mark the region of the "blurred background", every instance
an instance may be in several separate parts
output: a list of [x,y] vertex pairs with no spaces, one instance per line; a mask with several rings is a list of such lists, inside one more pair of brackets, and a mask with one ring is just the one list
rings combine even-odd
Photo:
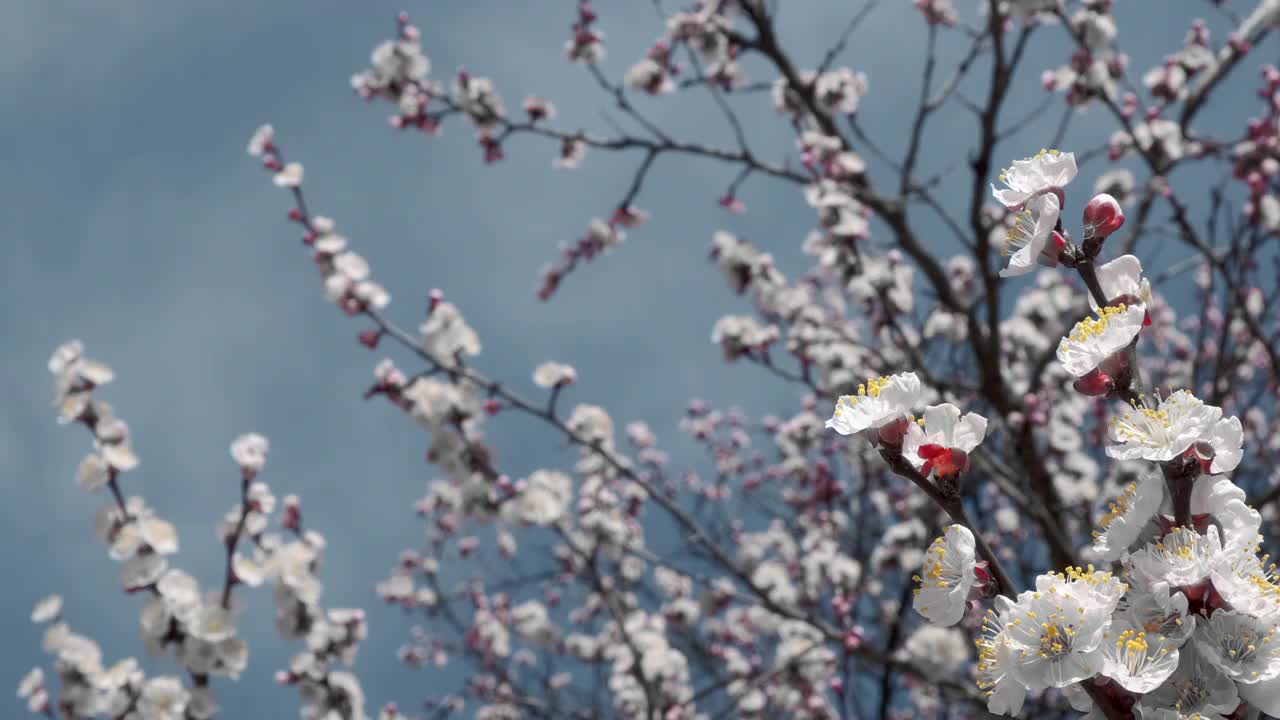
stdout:
[[[794,410],[799,394],[751,365],[726,366],[708,334],[721,314],[750,312],[748,302],[732,295],[707,255],[713,230],[728,229],[771,251],[789,276],[809,267],[799,247],[816,218],[794,187],[754,176],[739,193],[748,211],[735,216],[717,205],[735,170],[715,163],[661,158],[635,204],[654,215],[612,253],[571,274],[550,303],[536,301],[540,267],[622,199],[640,156],[590,152],[577,172],[553,170],[556,145],[521,136],[505,146],[507,160],[486,167],[470,128],[453,118],[438,139],[388,127],[389,106],[362,103],[350,90],[347,78],[366,67],[372,47],[395,33],[395,12],[405,8],[420,27],[435,77],[448,81],[458,66],[493,79],[513,115],[527,94],[543,95],[559,107],[557,126],[607,132],[616,111],[584,69],[563,59],[576,1],[482,0],[399,3],[285,0],[194,4],[137,0],[129,3],[11,2],[0,5],[0,214],[5,222],[0,300],[0,538],[7,589],[0,596],[7,641],[0,657],[0,684],[45,661],[38,628],[25,622],[33,604],[51,591],[65,595],[68,622],[101,642],[108,662],[133,654],[151,671],[174,672],[174,664],[146,659],[136,626],[141,599],[119,592],[118,569],[93,534],[93,515],[109,498],[80,491],[74,469],[91,444],[84,430],[57,426],[46,360],[58,343],[77,337],[118,376],[100,395],[129,423],[142,465],[125,477],[125,494],[140,494],[181,532],[178,565],[211,586],[220,583],[223,561],[214,526],[236,499],[239,475],[226,447],[241,432],[260,431],[273,443],[264,479],[279,495],[300,494],[307,523],[330,541],[321,575],[327,607],[365,607],[371,634],[356,663],[373,711],[389,700],[409,711],[458,669],[410,671],[394,657],[412,622],[372,593],[404,547],[418,547],[425,532],[411,505],[436,473],[423,460],[428,439],[412,422],[382,402],[361,401],[383,350],[415,369],[390,347],[372,354],[355,341],[363,326],[328,304],[287,213],[288,198],[244,151],[253,129],[270,121],[289,159],[304,162],[311,210],[334,218],[394,297],[388,313],[404,327],[416,328],[432,287],[460,306],[485,343],[477,368],[532,393],[531,370],[546,359],[572,363],[581,379],[561,401],[603,404],[619,423],[647,420],[679,470],[703,463],[674,426],[691,397],[759,414]],[[872,13],[836,64],[867,72],[871,85],[858,116],[863,129],[896,157],[918,93],[925,26],[908,1],[892,0]],[[298,705],[295,692],[270,681],[297,649],[275,634],[270,590],[239,590],[248,607],[240,628],[252,647],[249,670],[237,685],[215,680],[225,718],[292,717]],[[1118,3],[1119,45],[1132,55],[1131,78],[1178,48],[1193,16],[1213,12],[1209,3],[1169,2],[1170,11],[1149,17],[1142,3]],[[598,0],[608,54],[602,69],[616,82],[664,31],[650,2]],[[781,34],[800,66],[814,67],[861,2],[782,2]],[[488,425],[502,468],[513,475],[572,463],[573,451],[525,419],[503,416]],[[705,90],[637,102],[644,113],[678,137],[731,147],[732,136]],[[934,120],[922,164],[923,173],[958,167],[956,204],[967,202],[964,155],[977,130],[962,109]],[[790,127],[774,113],[767,92],[734,99],[760,157],[798,162]],[[1039,71],[1063,65],[1071,52],[1060,29],[1047,29],[1030,49],[1008,117],[1017,117],[1042,102]],[[1044,146],[1064,107],[1057,97],[1049,112],[996,152],[1005,165]],[[1102,146],[1113,126],[1101,107],[1074,117],[1064,151]],[[1224,85],[1215,105],[1249,104],[1256,79],[1244,73]],[[1103,166],[1083,167],[1074,197],[1082,200]],[[944,32],[943,57],[956,57],[962,37]],[[748,61],[748,80],[774,80],[764,67]],[[964,91],[981,97],[981,69]],[[962,14],[972,21],[977,3],[960,0]],[[1195,196],[1191,177],[1178,183],[1186,198]],[[1219,41],[1224,23],[1209,15]],[[873,177],[886,169],[869,158]],[[20,717],[16,703],[0,715]]]

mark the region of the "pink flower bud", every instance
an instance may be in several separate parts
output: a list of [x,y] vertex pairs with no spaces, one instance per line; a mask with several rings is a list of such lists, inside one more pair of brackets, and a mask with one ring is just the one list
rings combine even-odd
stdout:
[[1105,238],[1120,228],[1125,223],[1125,215],[1118,201],[1112,195],[1101,193],[1092,198],[1085,207],[1083,215],[1084,221],[1084,238],[1088,239],[1094,237]]
[[865,639],[865,635],[861,626],[857,626],[847,631],[844,636],[843,641],[845,648],[851,651],[856,650],[861,647]]
[[1105,395],[1115,388],[1114,380],[1107,374],[1098,369],[1096,369],[1086,375],[1076,380],[1073,384],[1074,389],[1084,395],[1091,396],[1100,396]]
[[719,199],[719,204],[731,212],[736,213],[741,213],[745,211],[745,204],[740,200],[730,195],[727,195]]
[[381,330],[366,330],[359,333],[358,339],[361,344],[371,349],[376,349],[382,335]]
[[879,441],[885,445],[893,447],[900,447],[907,432],[910,422],[904,417],[890,422],[879,428],[877,433]]

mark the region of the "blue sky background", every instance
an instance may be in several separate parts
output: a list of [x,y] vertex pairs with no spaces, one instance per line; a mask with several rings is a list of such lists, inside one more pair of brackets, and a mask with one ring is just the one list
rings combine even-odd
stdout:
[[[308,524],[328,535],[325,604],[369,609],[371,635],[357,663],[373,710],[388,699],[411,709],[442,677],[403,669],[393,658],[411,623],[377,603],[372,591],[402,548],[417,546],[424,532],[411,507],[435,473],[422,460],[428,439],[386,404],[359,400],[378,358],[354,342],[361,327],[328,304],[286,213],[287,199],[243,152],[256,125],[270,120],[290,158],[305,162],[311,209],[334,218],[394,296],[390,312],[404,327],[416,327],[428,288],[439,287],[462,308],[486,344],[477,366],[527,391],[533,366],[551,358],[575,364],[582,380],[564,399],[602,404],[621,422],[646,419],[681,467],[698,464],[673,425],[690,396],[759,413],[793,409],[796,394],[748,366],[725,367],[707,335],[720,314],[747,311],[706,260],[712,230],[728,228],[773,251],[791,275],[805,266],[798,246],[815,221],[796,188],[754,177],[742,192],[749,213],[730,216],[714,204],[735,171],[712,163],[661,158],[637,204],[654,215],[614,253],[574,273],[549,305],[535,301],[539,267],[621,199],[639,157],[589,153],[581,172],[552,171],[555,146],[524,137],[507,144],[508,161],[486,168],[466,126],[452,121],[438,140],[392,131],[385,106],[366,106],[350,93],[347,78],[365,66],[372,46],[392,34],[398,3],[327,0],[211,3],[137,2],[11,2],[0,4],[0,183],[5,269],[0,295],[0,530],[8,590],[0,596],[7,645],[0,657],[0,684],[44,660],[37,628],[25,623],[31,604],[50,591],[64,594],[72,626],[101,640],[108,659],[144,654],[136,630],[139,599],[118,592],[117,568],[93,536],[93,514],[107,499],[78,490],[73,471],[90,443],[84,431],[56,426],[45,360],[58,343],[77,336],[119,376],[102,394],[130,424],[142,464],[124,483],[179,526],[183,546],[175,562],[210,585],[220,582],[222,557],[213,526],[234,501],[238,475],[226,449],[236,434],[253,430],[269,435],[273,449],[265,476],[278,494],[300,493]],[[561,58],[576,3],[566,0],[417,1],[408,5],[440,79],[460,65],[494,78],[510,109],[534,92],[557,102],[560,127],[601,129],[609,104],[584,71]],[[873,14],[841,60],[871,76],[860,122],[897,156],[917,91],[924,27],[905,0],[893,0]],[[269,591],[250,592],[242,632],[252,644],[251,668],[237,686],[217,682],[226,717],[290,717],[297,711],[296,694],[269,681],[296,649],[275,635]],[[662,31],[648,2],[599,0],[611,78],[619,78]],[[785,2],[783,33],[801,66],[814,66],[856,6],[839,0]],[[1208,3],[1174,2],[1181,12],[1143,18],[1121,6],[1121,40],[1139,71],[1180,46],[1190,18]],[[572,454],[529,421],[504,417],[489,427],[504,468],[516,476],[542,466],[568,466]],[[707,96],[641,102],[651,117],[680,136],[730,146],[733,140]],[[755,146],[772,160],[794,151],[789,131],[761,93],[739,101]],[[1014,107],[1027,109],[1040,100],[1039,71],[1068,57],[1061,31],[1049,28],[1032,50]],[[961,158],[976,129],[961,111],[937,118],[930,136],[943,150],[923,158],[926,173]],[[1096,109],[1077,118],[1066,149],[1097,146],[1112,127]],[[1057,111],[999,154],[1002,163],[1040,149],[1057,119]],[[1251,114],[1252,75],[1233,78],[1219,104],[1237,118]],[[1082,171],[1081,202],[1100,167]],[[967,203],[964,177],[951,203]],[[773,78],[751,62],[751,79]]]

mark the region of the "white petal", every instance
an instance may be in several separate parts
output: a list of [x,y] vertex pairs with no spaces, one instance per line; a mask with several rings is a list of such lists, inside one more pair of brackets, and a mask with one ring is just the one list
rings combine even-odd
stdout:
[[1242,450],[1243,436],[1241,423],[1238,417],[1233,416],[1217,422],[1214,427],[1211,443],[1215,451],[1215,456],[1211,464],[1211,472],[1216,474],[1233,471],[1239,464],[1243,454]]
[[951,403],[943,403],[938,405],[928,406],[924,412],[926,431],[930,434],[940,433],[949,445],[954,435],[957,423],[961,415],[960,409]]
[[290,162],[274,176],[273,181],[278,187],[293,188],[300,186],[303,180],[304,172],[302,164],[297,162]]
[[1242,700],[1248,703],[1269,716],[1280,716],[1280,676],[1269,680],[1250,684],[1237,681],[1237,689]]

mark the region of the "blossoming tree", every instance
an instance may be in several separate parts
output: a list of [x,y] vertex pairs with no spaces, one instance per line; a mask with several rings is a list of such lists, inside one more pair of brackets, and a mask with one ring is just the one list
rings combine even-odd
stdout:
[[[643,188],[667,156],[686,156],[733,169],[719,211],[744,212],[744,183],[754,177],[803,194],[817,217],[803,244],[813,269],[788,279],[765,251],[725,231],[711,237],[711,256],[743,307],[708,330],[727,362],[748,363],[796,390],[795,403],[759,420],[692,402],[679,423],[714,459],[714,479],[682,472],[642,422],[618,430],[609,411],[573,394],[576,370],[558,361],[529,366],[541,396],[523,397],[482,372],[481,340],[459,307],[434,290],[424,317],[401,311],[348,240],[304,195],[304,167],[265,124],[247,148],[292,203],[288,213],[320,275],[325,296],[356,323],[360,345],[399,357],[376,360],[367,392],[420,425],[437,478],[415,507],[430,528],[425,546],[405,550],[375,596],[417,616],[399,659],[428,673],[422,715],[385,704],[375,716],[511,718],[948,718],[992,716],[1239,720],[1280,713],[1280,590],[1262,526],[1277,517],[1279,428],[1269,421],[1280,380],[1275,241],[1280,233],[1280,69],[1251,61],[1280,22],[1280,1],[1262,0],[1236,12],[1211,2],[1201,8],[1233,31],[1215,42],[1205,21],[1188,19],[1188,36],[1136,81],[1108,0],[981,0],[970,17],[945,0],[915,0],[924,60],[918,103],[904,110],[905,144],[890,148],[865,133],[857,118],[869,75],[839,65],[876,0],[855,7],[839,41],[810,69],[780,39],[778,14],[805,10],[763,0],[702,0],[675,12],[655,0],[661,38],[617,80],[601,70],[608,21],[582,0],[564,49],[633,129],[602,135],[560,127],[553,101],[532,94],[514,111],[491,80],[459,70],[448,83],[432,72],[429,37],[403,15],[351,85],[414,143],[450,125],[472,126],[483,163],[499,163],[516,135],[548,141],[554,167],[572,171],[600,151],[639,156],[621,198],[542,271],[538,298],[549,302],[572,274],[644,229]],[[276,679],[299,690],[304,719],[356,720],[372,713],[350,665],[367,630],[364,610],[323,608],[319,578],[325,538],[305,523],[298,497],[277,498],[265,481],[268,439],[248,433],[230,444],[241,487],[217,533],[226,549],[225,574],[204,585],[174,565],[178,531],[129,487],[137,463],[127,425],[100,396],[114,373],[72,340],[50,358],[60,421],[88,429],[92,447],[78,470],[81,487],[110,496],[95,523],[128,593],[136,593],[145,648],[173,662],[173,674],[146,676],[132,657],[111,663],[49,596],[34,609],[53,669],[33,668],[17,691],[32,712],[56,718],[210,719],[250,660],[236,617],[255,606],[249,588],[270,584],[279,632],[301,650]],[[483,430],[518,413],[556,429],[579,453],[574,464],[510,477]],[[675,103],[693,93],[711,96],[725,128],[723,146],[682,141],[650,120],[634,100],[644,94]],[[773,113],[796,137],[793,156],[769,159],[754,149],[739,117],[745,106]],[[998,171],[1016,144],[1057,146],[1084,110],[1115,127],[1097,147],[1033,152]],[[1231,121],[1201,119],[1216,90],[1253,68],[1259,103],[1227,108]],[[958,148],[925,148],[931,120],[953,105],[975,117]],[[455,585],[442,579],[442,565],[493,557],[499,570]],[[968,167],[924,176],[923,154],[957,155]],[[1030,44],[1058,48],[1061,68],[1026,67]],[[1010,117],[1010,96],[1038,91],[1046,98],[1028,117]],[[1056,108],[1062,115],[1054,136],[1028,139],[1022,131]],[[943,58],[943,39],[965,50]]]

